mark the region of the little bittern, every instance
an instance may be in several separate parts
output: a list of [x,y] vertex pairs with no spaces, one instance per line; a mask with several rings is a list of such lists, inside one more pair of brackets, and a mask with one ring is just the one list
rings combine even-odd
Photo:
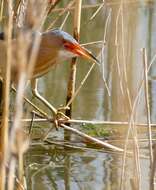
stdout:
[[[58,29],[53,29],[55,30],[50,30],[46,32],[40,33],[41,37],[41,41],[40,44],[39,49],[34,67],[33,73],[30,79],[33,80],[32,85],[32,91],[35,97],[36,97],[44,103],[50,110],[56,114],[56,109],[46,100],[38,93],[37,87],[37,83],[36,79],[42,76],[48,72],[55,64],[59,63],[74,57],[82,57],[91,60],[95,62],[99,62],[98,61],[93,55],[93,54],[86,49],[81,46],[72,36],[65,32]],[[4,36],[2,32],[0,35],[0,60],[0,74],[5,63],[3,59],[4,55],[3,56],[4,46],[4,40],[3,42]],[[15,63],[12,67],[11,70],[11,75],[12,80],[14,80],[16,73],[17,75],[18,69]],[[32,44],[33,46],[33,41]]]

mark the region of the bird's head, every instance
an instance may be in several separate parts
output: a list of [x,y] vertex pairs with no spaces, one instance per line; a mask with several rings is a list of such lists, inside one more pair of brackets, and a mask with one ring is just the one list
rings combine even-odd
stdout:
[[46,36],[50,35],[49,36],[49,43],[52,42],[51,44],[54,44],[56,50],[57,47],[58,52],[58,56],[60,60],[66,60],[70,58],[77,57],[82,57],[95,62],[98,63],[100,63],[99,62],[95,56],[89,51],[83,47],[69,34],[63,31],[58,29],[54,29],[44,33],[42,34]]

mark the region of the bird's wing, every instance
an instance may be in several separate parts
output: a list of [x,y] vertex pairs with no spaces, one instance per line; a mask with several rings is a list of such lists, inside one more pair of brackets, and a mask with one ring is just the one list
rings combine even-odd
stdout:
[[45,74],[50,71],[54,64],[55,65],[57,63],[56,56],[57,58],[56,53],[54,53],[51,49],[51,48],[43,46],[42,45],[41,43],[36,61],[33,74],[33,78],[36,78],[41,76]]

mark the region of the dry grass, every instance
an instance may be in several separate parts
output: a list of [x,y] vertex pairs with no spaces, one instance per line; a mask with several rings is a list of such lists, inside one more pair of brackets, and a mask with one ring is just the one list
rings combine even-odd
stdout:
[[[27,55],[32,39],[32,33],[35,31],[42,31],[48,29],[53,28],[61,16],[65,16],[60,27],[62,29],[74,9],[74,16],[73,36],[79,41],[80,37],[81,17],[81,10],[94,8],[94,12],[87,22],[93,22],[95,18],[104,6],[113,6],[118,5],[118,10],[116,14],[115,33],[115,39],[114,43],[116,48],[115,56],[116,64],[115,66],[118,73],[118,80],[120,93],[127,121],[123,122],[105,121],[97,121],[75,120],[71,118],[72,112],[72,108],[68,113],[69,119],[68,124],[73,123],[93,123],[98,125],[102,124],[119,125],[125,125],[127,130],[122,148],[100,140],[70,127],[63,119],[59,124],[62,128],[86,139],[90,142],[98,144],[103,147],[106,147],[122,154],[122,171],[120,177],[120,190],[126,189],[126,165],[129,154],[133,160],[133,173],[135,178],[130,179],[131,189],[141,189],[142,179],[141,167],[140,141],[138,131],[138,126],[148,126],[147,130],[149,147],[150,172],[149,183],[150,190],[154,190],[155,164],[156,166],[155,148],[153,154],[152,141],[152,126],[156,125],[151,123],[148,80],[148,73],[155,60],[155,55],[148,66],[146,50],[143,50],[143,67],[144,73],[137,91],[135,95],[131,95],[128,82],[128,77],[126,59],[127,58],[125,36],[124,1],[114,2],[104,1],[94,5],[85,5],[81,6],[82,1],[71,1],[62,8],[55,8],[60,1],[59,0],[46,2],[41,0],[17,0],[14,4],[12,0],[6,1],[0,0],[0,25],[5,33],[6,60],[0,60],[1,73],[3,80],[3,109],[0,132],[0,190],[6,189],[10,190],[15,188],[20,189],[27,189],[25,181],[25,177],[23,163],[23,156],[29,146],[29,135],[24,132],[24,122],[31,122],[31,119],[23,119],[25,116],[23,104],[26,100],[32,107],[42,118],[38,119],[34,118],[34,122],[46,122],[53,123],[54,119],[31,102],[26,97],[25,86],[29,77],[32,73],[40,41],[40,37],[36,34],[34,37],[34,42],[29,59]],[[75,91],[76,73],[76,58],[71,62],[71,72],[68,85],[67,102],[66,107],[70,106],[78,95],[80,91],[94,67],[96,63],[93,63],[78,87]],[[108,30],[111,22],[112,10],[110,10],[104,28],[103,38],[101,41],[91,42],[89,44],[99,43],[102,44],[102,51],[100,52],[104,85],[111,99],[111,87],[105,78],[104,61],[105,52],[108,47]],[[17,81],[16,86],[16,93],[13,118],[10,126],[10,108],[9,110],[10,100],[11,70],[12,62],[18,65]],[[147,118],[147,123],[138,123],[136,117],[137,111],[142,91],[145,95]],[[17,44],[12,44],[12,35],[14,29],[16,33]],[[49,22],[53,13],[58,11],[58,15],[55,19]],[[127,1],[128,4],[132,3],[134,4],[139,1]],[[128,145],[131,141],[131,147]],[[143,83],[145,88],[143,90]],[[16,52],[14,50],[16,46]],[[44,135],[44,140],[46,140]]]

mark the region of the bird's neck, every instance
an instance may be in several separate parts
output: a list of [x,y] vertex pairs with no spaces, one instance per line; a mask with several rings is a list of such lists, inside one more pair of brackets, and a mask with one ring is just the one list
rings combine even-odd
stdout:
[[60,62],[71,59],[72,58],[77,56],[73,53],[69,51],[65,50],[59,50],[57,60],[58,58],[58,62]]

